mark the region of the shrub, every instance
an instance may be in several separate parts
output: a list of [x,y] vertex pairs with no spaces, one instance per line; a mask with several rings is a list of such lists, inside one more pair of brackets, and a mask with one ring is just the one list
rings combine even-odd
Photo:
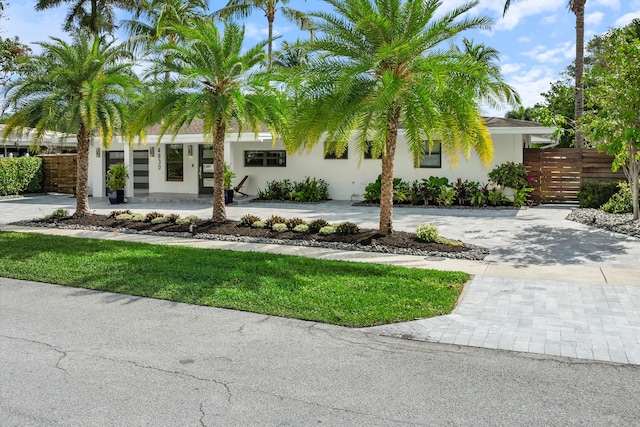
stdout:
[[620,182],[618,188],[619,186],[619,191],[610,198],[600,209],[606,212],[611,213],[619,214],[620,213],[629,213],[633,211],[633,200],[631,191],[629,185],[625,182]]
[[619,181],[609,181],[605,182],[589,181],[583,181],[577,194],[579,202],[580,208],[598,208],[605,204],[612,196],[618,192]]
[[288,228],[292,230],[296,227],[296,226],[305,224],[305,221],[300,218],[291,218],[293,219],[289,219],[285,222]]
[[489,179],[495,184],[516,189],[520,189],[530,187],[525,167],[522,163],[507,162],[495,167],[488,175]]
[[416,234],[417,238],[421,240],[430,243],[439,241],[439,234],[437,228],[435,224],[429,223],[419,225],[416,229]]
[[133,216],[134,215],[130,214],[124,213],[125,214],[120,214],[115,217],[115,219],[120,221],[131,220]]
[[283,200],[303,202],[317,202],[329,199],[328,184],[322,179],[311,178],[307,177],[303,182],[293,182],[287,179],[280,181],[272,181],[268,182],[264,190],[258,189],[257,194],[258,198],[262,200]]
[[324,235],[328,235],[335,234],[337,229],[332,226],[323,226],[318,232],[319,234]]
[[42,168],[42,159],[38,157],[18,157],[16,158],[0,158],[0,196],[39,192],[42,188],[43,175]]
[[261,220],[262,219],[257,216],[249,214],[247,214],[242,217],[241,217],[240,221],[239,226],[246,227],[250,227],[256,222]]
[[151,222],[156,218],[162,217],[165,215],[161,213],[156,211],[152,211],[154,212],[147,213],[146,216],[146,222]]
[[308,223],[308,231],[311,233],[318,233],[321,228],[329,225],[329,224],[326,220],[322,219],[317,219]]
[[173,213],[171,214],[170,214],[166,217],[168,218],[170,222],[175,223],[180,219],[180,215],[178,214]]
[[[403,202],[410,196],[410,184],[404,181],[400,178],[394,178],[393,183],[393,197],[396,202]],[[378,203],[380,202],[381,194],[381,182],[382,176],[379,174],[376,181],[367,185],[363,197],[367,202]]]
[[136,214],[132,214],[131,219],[132,221],[141,222],[145,221],[146,217],[145,215],[138,213],[134,213]]
[[116,217],[122,214],[130,214],[131,216],[132,212],[129,210],[114,210],[109,213],[108,218],[118,218]]
[[305,224],[298,224],[300,225],[296,225],[293,229],[294,232],[302,233],[306,233],[309,232],[309,226]]
[[289,231],[289,229],[287,225],[283,223],[276,223],[271,227],[272,231],[277,232],[284,232]]
[[502,205],[509,203],[510,203],[510,200],[501,192],[497,190],[493,189],[489,190],[487,198],[488,202],[493,206],[497,206]]
[[286,223],[286,219],[280,216],[276,215],[272,215],[272,216],[264,221],[265,225],[265,228],[271,228],[275,224],[282,223]]
[[264,221],[256,221],[250,226],[253,228],[258,228],[262,229],[266,226]]
[[65,209],[61,208],[59,208],[50,214],[44,217],[43,220],[58,219],[64,218],[69,216],[69,211]]
[[353,234],[357,234],[360,230],[358,226],[354,223],[350,222],[344,222],[339,224],[335,227],[337,235],[338,234],[344,235]]
[[439,193],[436,199],[437,203],[442,206],[451,206],[455,200],[456,195],[456,191],[452,188],[451,188],[444,185],[439,188]]
[[159,216],[161,217],[157,217],[151,220],[151,224],[157,224],[168,223],[170,222],[170,218],[167,216]]
[[514,191],[514,195],[513,206],[518,207],[526,206],[527,204],[527,200],[530,193],[533,192],[533,188],[524,188],[520,189],[515,189]]

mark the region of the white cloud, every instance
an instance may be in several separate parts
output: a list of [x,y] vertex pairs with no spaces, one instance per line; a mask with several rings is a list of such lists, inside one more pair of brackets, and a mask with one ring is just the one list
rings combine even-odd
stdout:
[[584,21],[586,25],[599,25],[602,21],[604,14],[601,12],[598,11],[585,15]]
[[502,15],[502,9],[505,2],[492,0],[493,1],[485,0],[481,2],[481,6],[488,10],[495,10],[497,6],[501,18],[497,22],[495,27],[496,31],[511,30],[517,26],[524,19],[528,17],[552,13],[558,11],[564,6],[564,2],[560,2],[557,0],[546,0],[528,1],[512,2],[511,7],[503,18]]
[[594,6],[602,6],[610,8],[614,10],[616,10],[620,9],[620,1],[618,0],[592,0],[592,2],[590,2],[589,6],[593,5]]
[[615,25],[618,27],[622,27],[628,25],[633,19],[640,18],[640,11],[638,11],[634,12],[628,13],[622,16],[615,21]]
[[524,52],[522,54],[544,64],[560,64],[564,62],[568,59],[573,59],[575,55],[575,44],[571,42],[565,42],[552,49],[548,49],[546,46],[538,45],[532,51]]
[[505,74],[510,74],[516,72],[520,70],[523,64],[517,63],[508,63],[501,66],[501,73],[507,75]]
[[259,25],[253,22],[246,22],[245,25],[245,37],[257,40],[264,40],[268,35],[268,28],[265,23],[265,25]]
[[543,25],[547,25],[556,23],[558,18],[558,15],[554,14],[555,15],[550,15],[543,18],[540,22]]
[[531,41],[531,39],[530,38],[525,36],[526,37],[519,37],[517,40],[518,42],[523,43],[530,43]]

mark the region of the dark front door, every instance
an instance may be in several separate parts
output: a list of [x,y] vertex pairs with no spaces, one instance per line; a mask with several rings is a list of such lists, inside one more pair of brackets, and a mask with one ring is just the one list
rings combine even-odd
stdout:
[[199,145],[199,194],[213,194],[213,147]]

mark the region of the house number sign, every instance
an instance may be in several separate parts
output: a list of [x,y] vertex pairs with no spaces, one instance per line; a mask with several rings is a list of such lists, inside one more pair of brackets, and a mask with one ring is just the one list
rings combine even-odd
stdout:
[[157,152],[158,166],[158,170],[161,170],[162,163],[161,160],[161,149],[162,148],[158,147]]

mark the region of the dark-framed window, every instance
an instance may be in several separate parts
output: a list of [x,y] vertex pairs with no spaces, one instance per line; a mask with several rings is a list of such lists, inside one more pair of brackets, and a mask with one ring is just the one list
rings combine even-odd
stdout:
[[[325,151],[324,157],[324,159],[348,159],[348,146],[341,155],[339,158],[334,151],[330,151],[330,152]],[[325,146],[325,150],[326,150],[326,144]]]
[[420,168],[441,168],[442,161],[441,144],[437,141],[432,144],[431,151],[429,148],[428,141],[424,141],[424,148],[425,154],[422,158],[419,165]]
[[372,154],[372,141],[368,140],[370,141],[366,141],[367,148],[366,149],[363,154],[363,158],[366,159],[373,159]]
[[244,159],[245,167],[286,167],[286,150],[244,150]]
[[166,146],[166,181],[184,181],[184,164],[183,160],[184,154],[184,149],[183,145],[179,144],[171,144]]

